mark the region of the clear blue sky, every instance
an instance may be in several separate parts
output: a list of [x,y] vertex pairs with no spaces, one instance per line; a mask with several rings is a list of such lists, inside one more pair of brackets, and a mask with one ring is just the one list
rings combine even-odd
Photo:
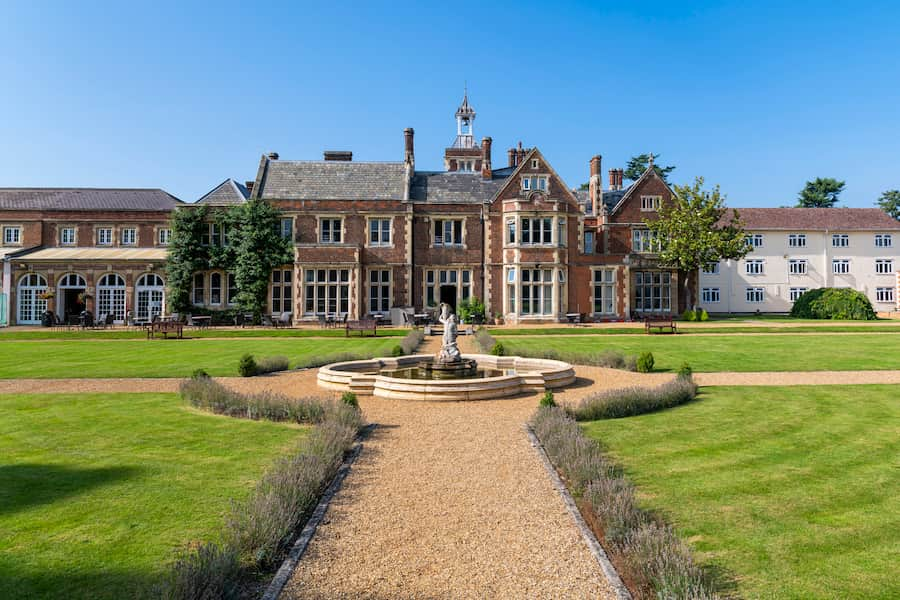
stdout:
[[690,3],[647,0],[643,2],[530,3],[491,4],[479,2],[403,3],[216,3],[216,8],[185,3],[5,2],[0,26],[0,186],[106,186],[161,187],[190,202],[225,178],[254,179],[260,153],[274,150],[287,159],[319,159],[323,149],[350,149],[359,160],[402,160],[402,128],[415,127],[418,168],[441,169],[442,152],[456,134],[453,115],[466,80],[477,115],[475,134],[493,136],[495,164],[505,164],[505,149],[518,141],[539,147],[571,187],[586,181],[589,157],[602,153],[605,171],[644,151],[662,154],[661,163],[677,165],[673,180],[680,183],[699,175],[722,186],[733,206],[790,206],[806,180],[825,175],[847,180],[841,204],[870,207],[883,190],[900,187],[900,2]]

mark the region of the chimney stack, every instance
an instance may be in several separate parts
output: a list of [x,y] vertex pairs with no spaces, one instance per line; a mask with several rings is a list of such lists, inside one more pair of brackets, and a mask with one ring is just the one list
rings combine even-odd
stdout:
[[254,184],[255,186],[255,181],[246,181],[245,184],[246,189],[247,188],[249,196],[250,195],[252,195]]
[[609,169],[608,173],[609,181],[608,186],[610,190],[615,190],[616,188],[618,173],[617,169]]
[[618,169],[617,170],[617,176],[616,189],[618,190],[622,190],[623,188],[623,184],[624,170],[620,168]]
[[509,150],[508,148],[508,167],[515,167],[516,165],[516,152],[514,148],[510,148]]
[[601,170],[602,158],[600,155],[596,155],[589,160],[590,168],[589,192],[590,204],[595,215],[602,203],[602,168]]
[[524,162],[526,152],[522,145],[522,141],[519,141],[516,152],[516,162],[518,166]]
[[488,180],[492,178],[491,154],[492,138],[490,137],[484,137],[482,141],[482,178]]
[[279,158],[279,154],[276,152],[271,152],[268,154],[268,158],[271,160],[278,160]]
[[405,149],[404,158],[404,162],[414,169],[414,132],[413,128],[406,128],[404,131]]
[[340,151],[326,150],[323,152],[324,160],[327,161],[336,161],[347,162],[352,161],[352,151]]

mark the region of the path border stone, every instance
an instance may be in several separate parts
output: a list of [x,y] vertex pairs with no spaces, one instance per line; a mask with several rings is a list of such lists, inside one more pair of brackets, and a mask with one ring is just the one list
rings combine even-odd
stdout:
[[296,568],[314,536],[318,526],[323,520],[331,501],[339,490],[344,480],[349,473],[353,464],[361,453],[365,439],[378,425],[370,423],[360,432],[353,447],[319,501],[281,565],[263,594],[261,600],[277,600],[287,584],[291,579]]
[[618,600],[632,600],[632,596],[591,529],[588,526],[577,507],[572,497],[549,458],[540,441],[534,433],[530,425],[526,423],[524,427],[526,433],[532,446],[538,454],[553,485],[562,498],[565,505],[589,550],[594,557],[614,592]]

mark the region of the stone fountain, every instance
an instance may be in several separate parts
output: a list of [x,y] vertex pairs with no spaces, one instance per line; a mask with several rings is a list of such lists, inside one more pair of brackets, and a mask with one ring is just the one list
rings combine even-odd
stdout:
[[457,346],[458,322],[456,314],[452,312],[450,306],[445,303],[441,303],[441,312],[438,320],[443,324],[442,346],[434,361],[423,365],[424,370],[431,372],[433,378],[463,378],[473,376],[477,371],[477,361],[472,358],[463,358]]

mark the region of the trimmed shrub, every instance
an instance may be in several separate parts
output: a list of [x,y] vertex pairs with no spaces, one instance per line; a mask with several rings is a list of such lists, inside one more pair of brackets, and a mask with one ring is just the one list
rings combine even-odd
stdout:
[[257,374],[257,366],[256,362],[251,354],[244,354],[240,359],[238,367],[239,374],[243,377],[251,377]]
[[567,412],[576,420],[583,421],[627,417],[661,410],[689,402],[696,397],[697,387],[690,376],[684,377],[679,376],[676,380],[665,383],[655,388],[632,387],[593,393],[583,398],[575,408],[569,408]]
[[506,352],[505,347],[502,342],[496,342],[491,349],[490,354],[497,356],[505,356]]
[[861,292],[848,288],[818,288],[803,293],[793,304],[790,315],[797,318],[819,319],[874,320],[877,316],[867,296]]
[[284,371],[289,369],[289,359],[284,356],[274,356],[272,357],[266,357],[259,359],[256,364],[256,373],[257,375],[266,373]]
[[589,520],[606,550],[613,558],[636,598],[688,598],[700,600],[717,598],[711,578],[693,561],[690,550],[676,535],[673,529],[655,515],[640,508],[636,498],[635,488],[623,475],[620,468],[607,459],[596,442],[586,437],[580,427],[559,408],[541,407],[534,415],[530,424],[551,461],[564,477],[573,494],[586,500],[579,509],[591,512]]
[[404,352],[402,347],[399,343],[393,347],[391,352],[391,356],[395,357],[399,357],[404,355]]
[[555,401],[553,392],[551,390],[547,390],[543,396],[540,401],[539,406],[544,407],[553,407],[557,406]]
[[315,397],[293,398],[269,392],[247,395],[232,390],[209,378],[192,378],[182,382],[179,390],[182,398],[196,408],[223,415],[254,420],[290,421],[298,423],[319,423],[324,419],[327,400]]
[[677,373],[678,378],[683,379],[692,379],[692,369],[690,365],[685,361],[678,370]]
[[495,338],[484,328],[479,328],[475,333],[475,341],[480,350],[485,353],[490,353],[491,350],[497,342]]
[[700,309],[699,313],[698,320],[702,322],[705,322],[709,320],[709,316],[708,312],[704,309]]
[[698,320],[698,316],[696,312],[690,309],[686,309],[682,314],[682,321],[694,321]]
[[180,552],[175,559],[152,595],[167,600],[218,598],[225,599],[239,598],[240,564],[237,553],[233,548],[215,543],[204,543],[196,547]]
[[359,406],[357,397],[355,393],[347,391],[343,393],[341,397],[341,402],[349,406],[357,408]]
[[424,333],[420,330],[414,329],[407,333],[401,341],[400,346],[402,354],[394,356],[398,356],[414,354],[418,346],[420,345],[424,338]]
[[208,379],[211,377],[206,370],[201,368],[193,370],[191,377],[193,379]]
[[639,373],[647,373],[652,372],[655,362],[652,352],[642,352],[638,357],[636,363],[636,368]]

